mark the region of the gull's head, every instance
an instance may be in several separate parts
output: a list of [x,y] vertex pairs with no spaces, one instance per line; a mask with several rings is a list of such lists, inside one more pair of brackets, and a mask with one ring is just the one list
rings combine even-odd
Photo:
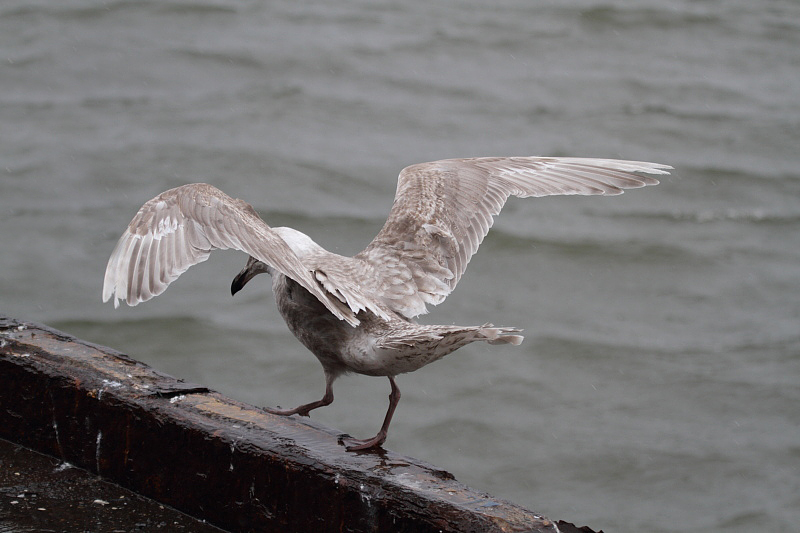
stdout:
[[[272,229],[289,247],[301,260],[305,257],[323,252],[325,250],[309,237],[301,232],[292,228],[286,227],[276,227]],[[239,291],[254,277],[259,274],[266,273],[273,274],[273,268],[267,264],[251,256],[248,261],[245,267],[233,280],[231,286],[231,294],[234,295]]]
[[250,256],[244,269],[243,269],[236,275],[231,284],[231,295],[233,296],[238,292],[254,277],[259,274],[266,273],[272,274],[272,270],[270,266],[251,256]]

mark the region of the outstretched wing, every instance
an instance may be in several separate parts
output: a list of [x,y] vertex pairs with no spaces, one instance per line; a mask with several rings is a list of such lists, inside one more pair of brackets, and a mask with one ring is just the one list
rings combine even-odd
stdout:
[[135,216],[118,242],[107,264],[103,289],[103,302],[113,297],[116,308],[119,299],[123,299],[132,306],[161,294],[169,285],[191,266],[206,260],[212,250],[233,248],[244,252],[271,266],[297,282],[313,294],[336,316],[354,326],[359,323],[351,310],[334,296],[324,291],[315,280],[312,274],[284,240],[263,221],[249,203],[232,198],[213,186],[205,184],[189,184],[169,190],[145,203]]
[[383,228],[367,248],[356,256],[371,265],[377,277],[374,281],[386,304],[403,315],[412,317],[426,312],[426,304],[439,304],[452,292],[465,270],[468,263],[492,225],[494,216],[498,214],[509,196],[534,197],[553,195],[617,195],[625,189],[657,184],[657,179],[636,174],[667,174],[670,166],[645,162],[599,159],[542,157],[490,157],[444,160],[409,166],[400,173],[393,207]]

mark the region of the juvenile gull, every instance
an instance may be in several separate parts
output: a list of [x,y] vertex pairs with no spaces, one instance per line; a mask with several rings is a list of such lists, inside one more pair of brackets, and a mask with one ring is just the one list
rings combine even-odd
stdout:
[[277,307],[292,333],[320,360],[327,384],[322,399],[290,409],[265,409],[272,414],[308,416],[311,410],[333,403],[333,380],[347,372],[388,377],[391,387],[388,410],[379,432],[370,440],[344,439],[347,450],[361,450],[382,446],[400,396],[394,377],[418,369],[470,343],[483,340],[491,344],[521,344],[521,330],[512,327],[420,325],[413,318],[427,312],[427,305],[439,305],[453,290],[508,197],[536,197],[552,195],[617,195],[625,189],[657,184],[657,179],[637,174],[667,174],[670,166],[645,162],[602,159],[539,157],[491,157],[443,160],[409,166],[400,172],[394,203],[384,227],[365,249],[351,258],[326,251],[306,235],[289,227],[269,227],[248,203],[234,199],[209,184],[188,184],[165,192],[143,204],[116,245],[106,268],[102,301],[124,299],[131,307],[162,293],[170,283],[191,266],[206,260],[212,250],[233,248],[250,254],[246,266],[232,281],[231,294],[237,293],[254,275],[270,273]]

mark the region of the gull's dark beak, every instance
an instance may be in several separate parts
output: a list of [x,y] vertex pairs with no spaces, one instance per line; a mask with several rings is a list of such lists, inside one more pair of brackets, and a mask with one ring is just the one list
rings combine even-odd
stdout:
[[243,269],[240,273],[235,276],[231,284],[231,295],[233,296],[243,288],[244,286],[252,277],[248,272],[247,269]]
[[251,256],[248,260],[247,264],[243,270],[235,276],[231,284],[231,296],[235,295],[238,292],[256,275],[269,272],[269,268],[267,265]]

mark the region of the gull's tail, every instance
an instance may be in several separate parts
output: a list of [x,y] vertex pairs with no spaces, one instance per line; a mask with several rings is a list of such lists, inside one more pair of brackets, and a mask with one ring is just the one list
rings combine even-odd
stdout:
[[524,337],[515,333],[522,333],[521,329],[510,327],[503,327],[495,328],[490,322],[481,326],[480,333],[486,337],[488,343],[493,345],[500,344],[506,344],[519,345],[523,341]]

